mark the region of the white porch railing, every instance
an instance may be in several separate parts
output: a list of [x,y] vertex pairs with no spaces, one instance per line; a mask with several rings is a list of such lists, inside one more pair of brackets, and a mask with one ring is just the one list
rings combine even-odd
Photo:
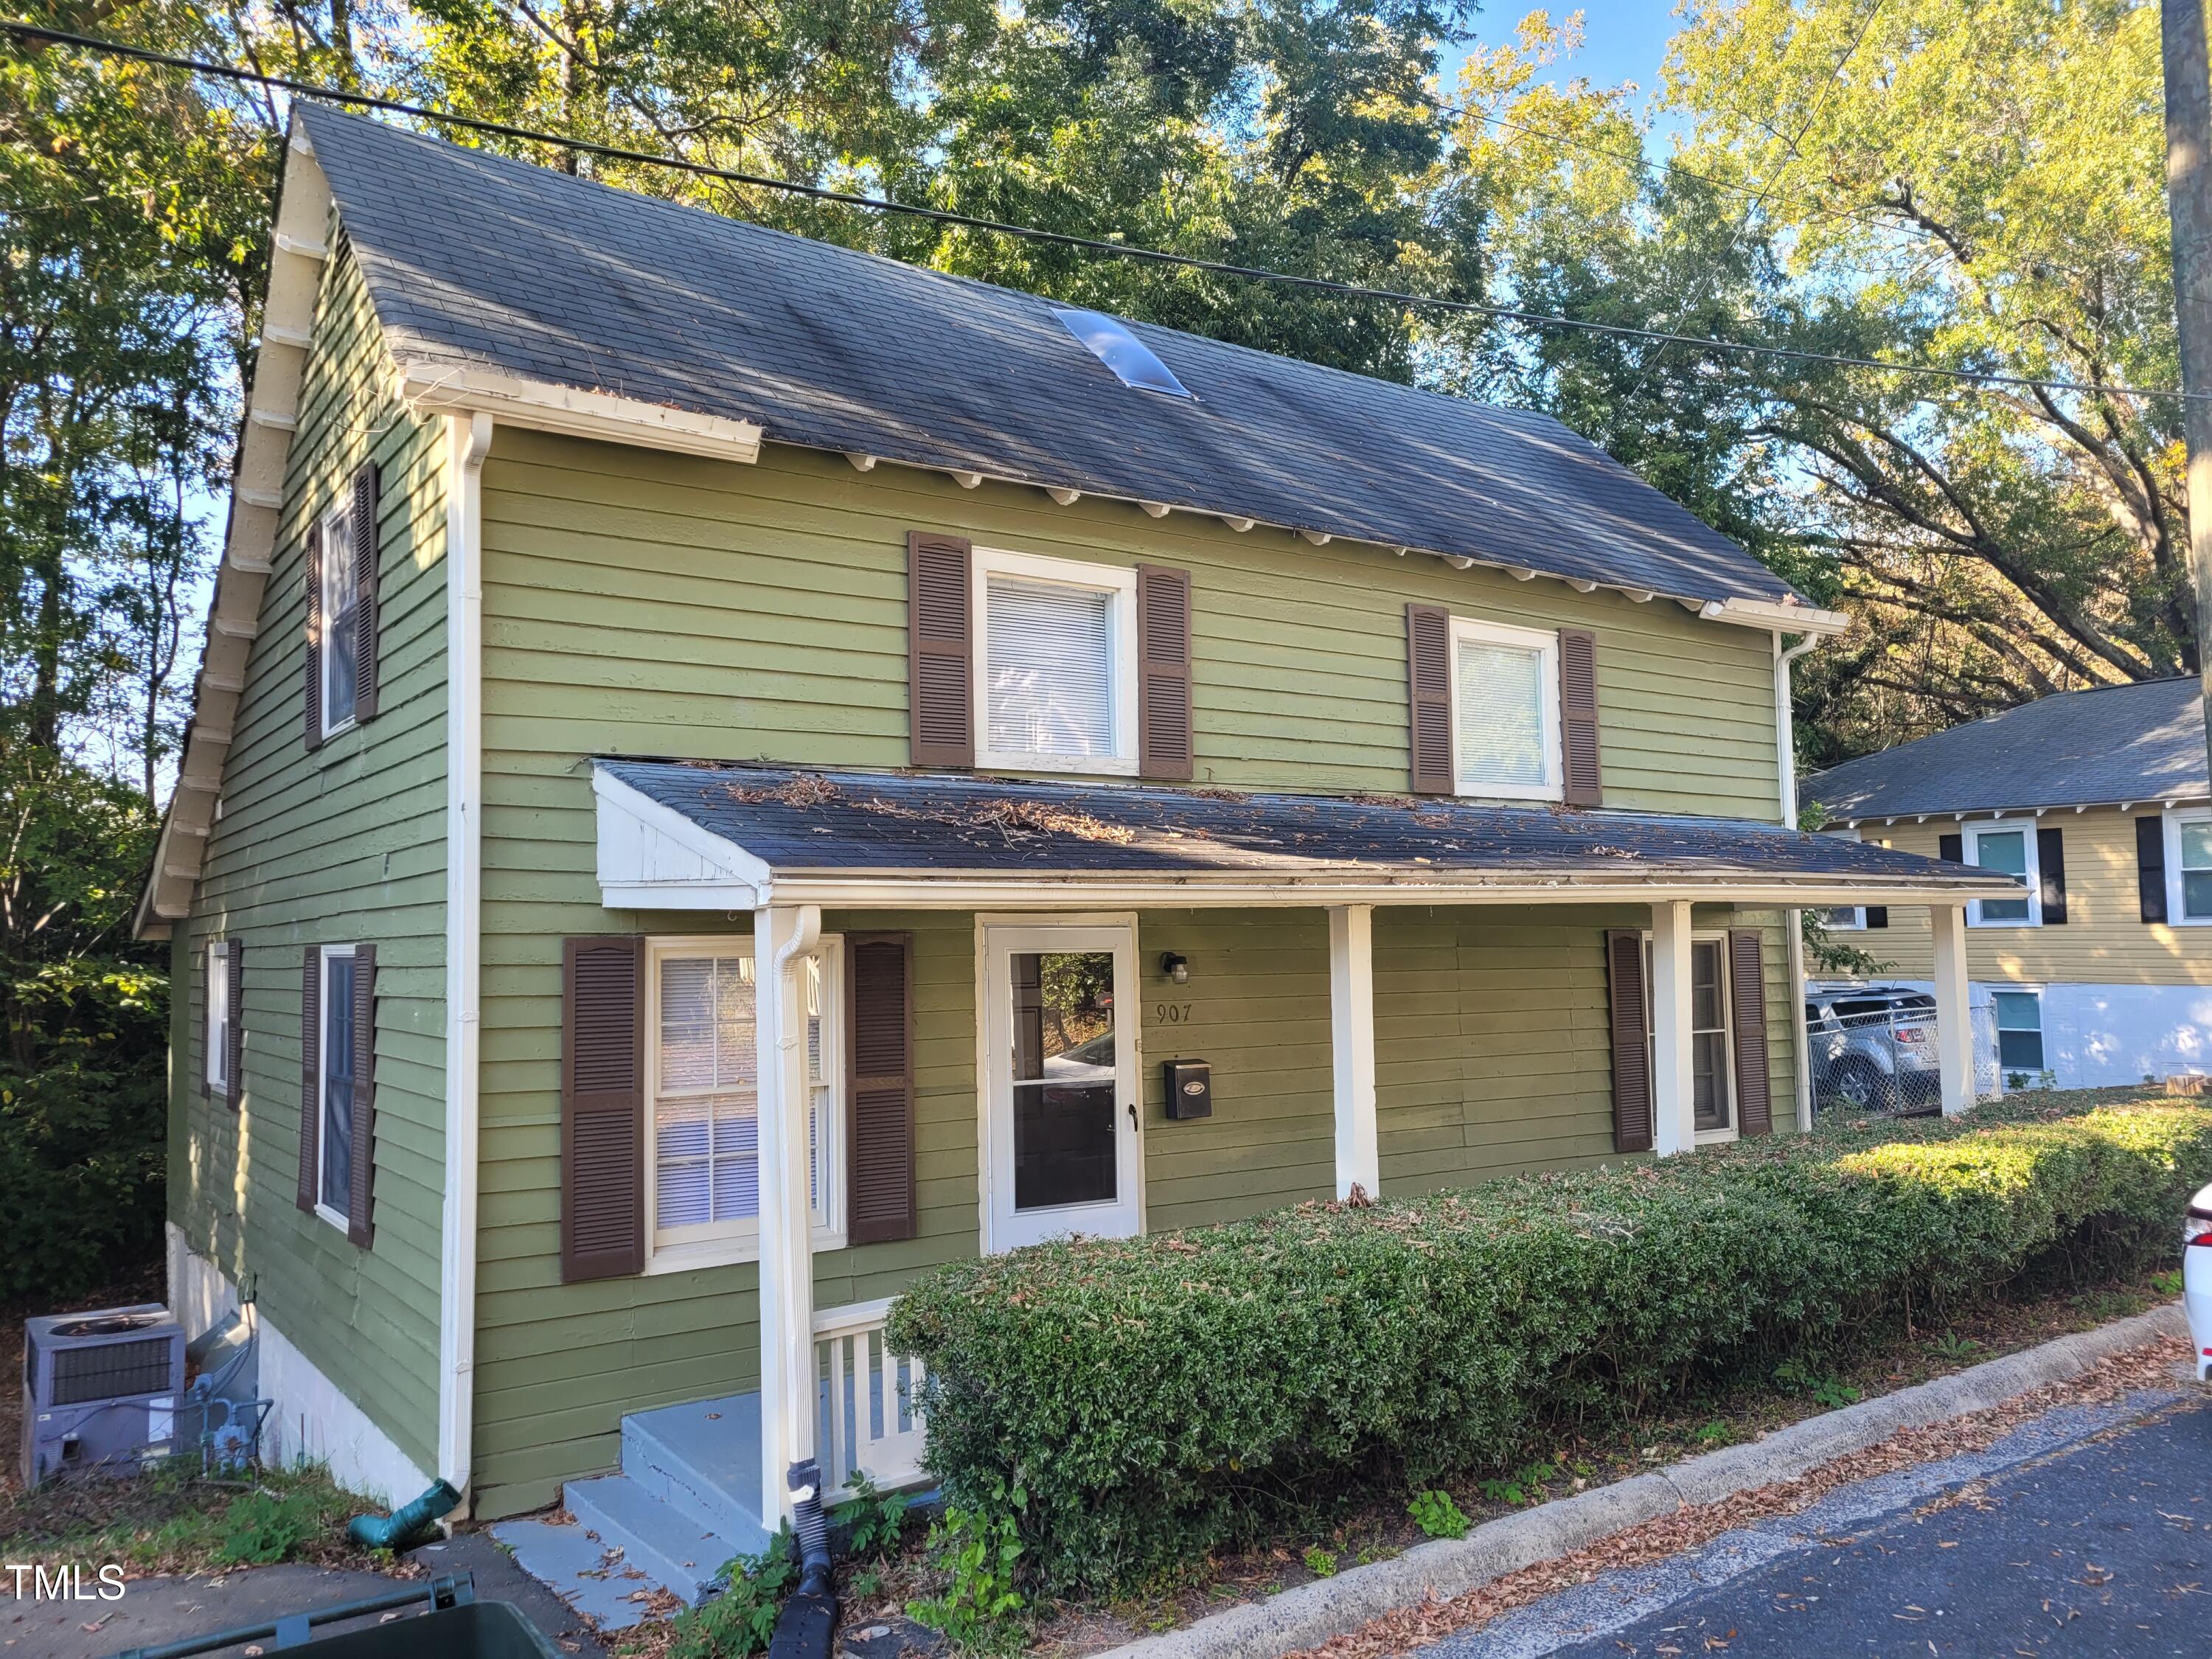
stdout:
[[890,1354],[883,1338],[891,1300],[884,1299],[817,1311],[814,1322],[821,1404],[818,1443],[827,1506],[851,1497],[851,1478],[856,1471],[885,1491],[921,1481],[925,1425],[915,1406],[925,1373],[920,1359]]

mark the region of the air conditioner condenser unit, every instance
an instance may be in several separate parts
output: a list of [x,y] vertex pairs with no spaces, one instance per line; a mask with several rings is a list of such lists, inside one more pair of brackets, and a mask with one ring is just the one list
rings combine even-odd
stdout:
[[35,1318],[26,1321],[21,1476],[27,1488],[67,1472],[129,1474],[173,1449],[175,1408],[185,1381],[185,1335],[180,1324],[159,1304]]

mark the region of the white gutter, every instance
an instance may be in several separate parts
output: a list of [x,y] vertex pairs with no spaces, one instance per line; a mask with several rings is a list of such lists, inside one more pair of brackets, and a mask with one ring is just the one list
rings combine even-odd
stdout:
[[763,428],[757,423],[524,378],[487,367],[414,365],[402,367],[396,388],[398,398],[416,414],[469,410],[489,413],[504,423],[565,435],[749,464],[757,460]]
[[465,1496],[461,1516],[467,1514],[472,1462],[473,1372],[477,1243],[483,744],[481,500],[483,465],[493,436],[493,416],[482,411],[446,416],[447,727],[446,1126],[441,1258],[438,1468],[440,1477]]
[[[1820,635],[1808,634],[1795,645],[1784,648],[1782,630],[1773,635],[1779,790],[1779,802],[1784,828],[1797,828],[1798,797],[1795,775],[1793,699],[1791,694],[1791,664],[1820,642]],[[1813,1083],[1803,1015],[1806,979],[1802,923],[1798,911],[1785,911],[1790,993],[1796,1103],[1800,1129],[1808,1132],[1813,1125]]]

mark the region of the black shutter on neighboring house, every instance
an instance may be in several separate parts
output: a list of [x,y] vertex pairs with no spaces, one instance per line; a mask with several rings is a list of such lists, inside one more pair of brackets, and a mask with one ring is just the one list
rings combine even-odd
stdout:
[[297,1208],[313,1213],[317,1201],[319,1113],[319,1007],[321,952],[319,946],[310,945],[304,951],[301,988],[301,1096],[299,1138]]
[[852,935],[846,943],[850,1099],[848,1239],[854,1245],[913,1238],[918,1228],[915,1135],[914,1017],[911,934],[872,933]]
[[1639,931],[1619,930],[1606,933],[1616,1152],[1650,1152],[1654,1141],[1654,1111],[1644,984],[1644,939]]
[[1756,930],[1733,930],[1728,935],[1739,1134],[1747,1137],[1765,1136],[1771,1132],[1772,1121],[1762,938]]
[[961,538],[915,531],[908,535],[910,761],[915,765],[969,768],[975,761],[974,712],[972,708],[972,626],[970,593],[971,543]]
[[2140,915],[2144,923],[2165,923],[2168,919],[2164,823],[2161,815],[2154,814],[2136,818],[2135,823],[2138,868]]
[[1869,906],[1864,908],[1865,927],[1869,929],[1887,929],[1890,924],[1887,906]]
[[1943,860],[1960,864],[1965,863],[1963,836],[1958,832],[1939,836],[1939,858]]
[[1586,629],[1564,629],[1559,631],[1559,650],[1565,804],[1595,808],[1602,805],[1601,775],[1594,633]]
[[226,968],[228,985],[228,1021],[223,1037],[226,1045],[225,1071],[229,1103],[234,1111],[241,1107],[243,1091],[244,992],[243,939],[233,937],[226,944]]
[[561,1245],[562,1279],[568,1282],[637,1273],[644,1267],[643,1200],[643,939],[636,937],[589,937],[564,940]]
[[375,947],[362,943],[354,947],[353,1010],[354,1048],[348,1223],[348,1239],[357,1247],[368,1249],[374,1242],[373,1213],[374,1172]]
[[1187,571],[1142,565],[1138,568],[1139,660],[1139,774],[1145,778],[1187,781],[1194,777],[1193,711],[1191,696],[1191,578]]
[[2040,918],[2043,925],[2062,925],[2067,922],[2067,894],[2063,830],[2055,827],[2037,829],[2036,835],[2040,893]]
[[1454,756],[1449,611],[1438,606],[1409,603],[1407,612],[1412,793],[1449,795],[1454,789]]
[[322,635],[323,629],[321,583],[322,535],[319,522],[307,532],[303,558],[305,617],[304,682],[304,735],[306,745],[311,751],[322,744]]
[[379,479],[374,461],[364,463],[355,477],[352,490],[351,519],[357,598],[355,675],[356,690],[356,721],[364,724],[377,714],[379,690],[379,579],[380,550],[378,541]]

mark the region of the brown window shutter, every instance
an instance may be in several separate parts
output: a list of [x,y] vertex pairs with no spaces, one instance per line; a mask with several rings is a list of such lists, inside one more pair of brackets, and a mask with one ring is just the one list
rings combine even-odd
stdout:
[[303,960],[301,1036],[301,1105],[299,1139],[297,1208],[313,1213],[317,1198],[319,1111],[319,1022],[320,948],[312,945],[305,948]]
[[565,1282],[635,1274],[644,1267],[643,939],[637,937],[588,937],[564,941],[562,1161],[562,1267]]
[[356,722],[364,723],[376,716],[378,702],[379,617],[378,592],[380,550],[378,539],[379,479],[374,461],[364,463],[356,475],[352,489],[351,514],[357,596],[356,661],[354,665],[356,683]]
[[305,610],[304,690],[305,744],[311,751],[323,744],[321,697],[321,647],[322,623],[320,584],[322,547],[321,528],[319,523],[307,532],[303,562]]
[[1442,607],[1409,603],[1407,611],[1412,791],[1417,793],[1450,794],[1454,788],[1454,745],[1449,611]]
[[963,538],[915,531],[908,536],[910,757],[913,765],[968,768],[974,764],[975,744],[972,694],[971,543]]
[[1644,984],[1644,939],[1639,931],[1615,930],[1606,933],[1608,977],[1616,1152],[1649,1152],[1654,1145],[1654,1115]]
[[1194,743],[1191,691],[1191,579],[1187,571],[1140,565],[1137,571],[1139,645],[1139,773],[1145,778],[1187,781],[1194,777]]
[[1762,939],[1757,930],[1733,930],[1728,936],[1733,1022],[1738,1133],[1744,1137],[1765,1136],[1771,1132],[1772,1119]]
[[2168,919],[2167,894],[2164,860],[2165,842],[2162,816],[2154,814],[2137,817],[2135,821],[2138,868],[2140,918],[2145,923],[2165,923]]
[[354,947],[354,1094],[351,1110],[351,1137],[347,1236],[354,1245],[367,1249],[374,1243],[373,1212],[374,1173],[375,948],[365,943]]
[[228,1020],[224,1038],[226,1044],[226,1075],[229,1103],[234,1110],[240,1107],[244,1091],[243,1082],[244,1000],[243,939],[234,937],[227,941]]
[[2040,891],[2040,921],[2045,925],[2064,925],[2067,921],[2067,896],[2063,830],[2056,827],[2039,828],[2036,832]]
[[917,1231],[913,1042],[914,1014],[911,935],[905,933],[854,934],[847,939],[850,1121],[848,1235],[853,1245],[913,1238]]
[[1564,762],[1564,801],[1569,805],[1595,807],[1602,805],[1601,773],[1598,726],[1595,634],[1588,629],[1564,629],[1559,633],[1562,744]]

